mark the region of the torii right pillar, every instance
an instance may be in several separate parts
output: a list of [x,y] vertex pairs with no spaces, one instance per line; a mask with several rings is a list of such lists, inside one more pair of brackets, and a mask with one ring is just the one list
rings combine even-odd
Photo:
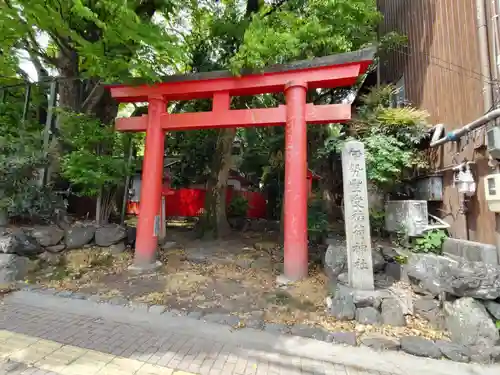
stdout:
[[308,247],[307,224],[307,201],[308,197],[307,180],[307,139],[306,104],[307,84],[303,82],[290,82],[285,86],[286,108],[285,147],[285,182],[284,205],[284,269],[285,277],[292,281],[298,280],[308,275]]

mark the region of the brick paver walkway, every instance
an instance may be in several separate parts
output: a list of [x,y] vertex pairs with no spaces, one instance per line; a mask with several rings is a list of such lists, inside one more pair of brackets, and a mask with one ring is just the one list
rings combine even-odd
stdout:
[[131,311],[122,307],[44,295],[31,292],[17,292],[3,299],[0,305],[0,374],[17,375],[23,374],[98,375],[191,375],[195,374],[210,375],[304,374],[353,375],[479,375],[500,374],[499,367],[484,367],[418,358],[399,353],[376,353],[366,348],[343,347],[310,339],[295,337],[287,337],[249,330],[232,330],[227,327],[182,317],[173,317],[166,314],[156,315],[142,311]]

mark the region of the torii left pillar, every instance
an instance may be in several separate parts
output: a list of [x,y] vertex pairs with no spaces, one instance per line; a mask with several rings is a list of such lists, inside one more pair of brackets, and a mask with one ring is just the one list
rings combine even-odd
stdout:
[[166,111],[166,102],[162,96],[148,97],[148,122],[146,131],[140,200],[140,212],[137,227],[136,248],[133,269],[144,270],[155,268],[161,264],[156,259],[156,252],[158,244],[158,238],[160,234],[161,201],[164,154],[164,133],[161,123],[161,117]]

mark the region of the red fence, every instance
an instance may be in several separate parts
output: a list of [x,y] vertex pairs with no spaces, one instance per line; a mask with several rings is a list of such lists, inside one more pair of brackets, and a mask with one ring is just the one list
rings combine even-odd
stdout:
[[[166,203],[166,217],[191,217],[200,216],[204,211],[206,190],[202,189],[190,189],[184,188],[178,189],[164,188],[163,193]],[[240,191],[236,192],[231,189],[227,189],[226,202],[229,204],[234,194],[242,196],[248,201],[248,209],[246,218],[266,218],[266,201],[262,193],[256,192]],[[128,214],[139,214],[139,205],[129,202],[128,209]]]

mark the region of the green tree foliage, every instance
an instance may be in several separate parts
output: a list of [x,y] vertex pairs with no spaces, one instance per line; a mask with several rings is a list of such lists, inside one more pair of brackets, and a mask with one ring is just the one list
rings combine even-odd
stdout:
[[[192,71],[205,71],[217,69],[229,69],[238,74],[245,68],[260,69],[271,64],[288,62],[358,49],[376,40],[376,24],[380,19],[375,0],[324,0],[312,1],[294,0],[276,1],[228,0],[219,2],[199,1],[192,2],[192,34],[187,38],[191,60],[190,66]],[[285,176],[279,163],[271,167],[268,161],[277,155],[278,149],[283,155],[283,129],[263,129],[238,130],[238,137],[244,140],[245,146],[241,168],[246,175],[271,182],[276,185],[274,190],[281,190],[279,181]],[[207,169],[211,171],[206,210],[209,216],[214,211],[224,212],[214,202],[224,205],[224,199],[219,199],[226,186],[227,167],[232,143],[236,134],[224,129],[219,134],[215,148],[206,148],[215,152]],[[264,95],[256,97],[239,99],[234,108],[257,107],[272,107],[284,102],[283,95]],[[220,235],[219,226],[224,227],[225,216],[221,214],[208,220],[208,229]],[[312,93],[313,101],[325,96],[324,93]],[[278,191],[275,201],[279,202],[281,198]],[[185,141],[191,136],[186,134]]]
[[[114,189],[126,172],[123,165],[123,148],[108,127],[116,115],[118,108],[103,88],[102,82],[158,81],[163,75],[175,72],[199,72],[228,69],[239,75],[246,68],[259,70],[268,65],[356,50],[377,40],[376,27],[380,19],[375,0],[191,0],[187,1],[173,0],[0,0],[0,32],[3,37],[0,43],[0,72],[3,83],[17,82],[26,78],[19,66],[19,50],[25,50],[42,78],[54,72],[65,78],[59,81],[59,105],[73,113],[60,120],[63,144],[59,148],[63,175],[87,194],[94,195],[100,191]],[[207,230],[219,236],[227,226],[224,194],[227,183],[233,142],[236,136],[244,144],[240,170],[256,182],[265,182],[273,192],[278,212],[282,194],[283,178],[284,132],[282,127],[237,130],[176,132],[167,135],[168,154],[179,157],[182,162],[175,166],[176,185],[185,185],[208,180],[207,211]],[[384,105],[371,108],[366,104],[355,131],[330,125],[308,127],[310,168],[317,168],[325,186],[332,186],[340,180],[331,172],[331,164],[338,160],[338,154],[330,149],[335,140],[351,136],[365,139],[368,149],[381,151],[371,163],[375,168],[372,178],[381,181],[391,179],[398,167],[410,168],[409,154],[395,153],[415,141],[403,137],[403,129],[411,127],[402,111],[397,119]],[[283,94],[233,99],[232,108],[273,107],[284,103]],[[320,104],[336,103],[346,95],[347,89],[310,91],[308,101]],[[171,112],[210,111],[209,100],[199,100],[190,102],[171,103]],[[389,165],[377,164],[383,150],[398,160],[389,160]],[[378,132],[367,131],[374,122]],[[379,124],[401,124],[390,128]],[[416,131],[411,137],[418,138]]]
[[63,112],[61,116],[61,131],[63,141],[70,150],[62,157],[61,164],[62,175],[70,181],[77,191],[86,196],[97,196],[101,201],[97,209],[102,211],[97,214],[98,221],[107,223],[113,207],[115,189],[123,180],[125,176],[131,173],[124,158],[122,137],[112,128],[101,123],[93,117],[77,113]]
[[[112,123],[117,114],[118,106],[110,97],[102,82],[131,82],[135,79],[157,81],[164,75],[184,68],[184,42],[180,33],[173,27],[182,2],[175,0],[130,0],[126,1],[104,0],[0,0],[0,74],[9,78],[8,83],[19,82],[27,79],[26,74],[20,69],[19,52],[24,51],[35,67],[40,79],[49,79],[49,71],[59,78],[59,106],[76,114],[86,114],[78,118],[82,127],[92,124],[101,135],[94,134],[100,142],[99,153],[92,155],[84,148],[67,139],[65,145],[56,147],[58,154],[55,160],[63,158],[64,175],[88,194],[93,194],[98,189],[110,197],[110,187],[118,181],[113,176],[116,160],[107,157],[115,154],[115,147],[108,140],[112,135],[101,127]],[[56,172],[59,163],[55,163],[50,170]],[[96,120],[89,120],[85,115],[91,116]],[[91,168],[98,165],[101,169]]]
[[[428,115],[425,111],[421,111],[411,107],[395,108],[390,107],[392,95],[396,93],[394,87],[389,85],[378,89],[374,88],[362,98],[362,104],[359,109],[355,120],[345,126],[340,125],[333,127],[331,136],[325,142],[324,148],[320,152],[322,156],[333,154],[339,155],[343,144],[346,140],[354,138],[360,140],[364,143],[366,150],[367,173],[368,179],[385,192],[390,192],[396,188],[406,179],[412,176],[416,169],[425,169],[428,165],[423,153],[419,150],[418,146],[425,136],[429,126],[427,121]],[[341,163],[338,157],[336,162]]]
[[[128,1],[103,0],[99,1],[87,0],[1,0],[0,22],[2,34],[2,52],[25,49],[34,57],[42,60],[42,62],[61,71],[70,70],[79,77],[98,77],[104,80],[113,81],[125,80],[134,76],[144,78],[157,79],[170,68],[182,60],[182,46],[175,33],[169,31],[163,20],[171,18],[178,9],[175,1],[134,0]],[[48,39],[50,48],[41,44],[42,36]],[[1,59],[6,65],[10,57],[3,53]],[[75,66],[63,66],[70,62]],[[157,18],[152,20],[157,11]]]
[[260,8],[259,12],[254,16],[245,33],[243,43],[231,61],[232,69],[237,72],[242,68],[262,68],[268,65],[276,63],[280,64],[294,60],[325,56],[330,54],[355,50],[376,40],[376,24],[381,19],[374,0],[290,0],[275,2]]
[[22,119],[25,92],[24,88],[20,90],[13,90],[4,96],[4,102],[0,104],[0,211],[7,212],[8,216],[12,216],[42,220],[47,220],[51,218],[55,208],[62,208],[62,201],[55,196],[49,186],[44,186],[39,183],[39,170],[47,165],[50,155],[44,152],[40,147],[42,143],[41,132],[37,130],[37,125],[34,119],[36,115],[38,93],[33,90],[33,102],[27,107],[26,120]]
[[[123,157],[123,145],[119,136],[111,127],[105,126],[93,117],[75,113],[66,113],[61,115],[61,129],[63,141],[72,149],[62,159],[62,173],[82,194],[90,196],[97,196],[102,188],[112,188],[119,184],[127,173],[126,163]],[[104,147],[106,152],[101,151]]]

